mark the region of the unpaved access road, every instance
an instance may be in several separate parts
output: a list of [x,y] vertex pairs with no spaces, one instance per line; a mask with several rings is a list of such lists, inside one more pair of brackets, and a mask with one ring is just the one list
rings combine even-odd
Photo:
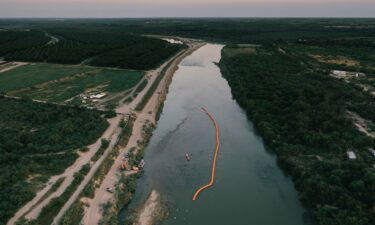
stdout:
[[[114,134],[124,113],[128,112],[134,107],[133,105],[138,103],[141,100],[144,93],[141,92],[138,99],[134,99],[133,104],[129,105],[124,105],[121,111],[122,113],[113,118],[108,120],[110,125],[100,138],[93,144],[88,147],[89,151],[84,153],[80,153],[80,157],[76,160],[74,164],[67,168],[62,174],[51,177],[43,189],[38,192],[34,198],[17,211],[15,215],[7,222],[7,225],[14,225],[23,215],[27,219],[32,220],[37,218],[44,206],[46,206],[50,201],[52,199],[60,196],[69,185],[70,185],[74,178],[74,174],[80,170],[82,166],[90,162],[91,158],[101,146],[101,139],[105,139],[116,138],[118,134]],[[56,191],[46,198],[41,201],[43,197],[58,179],[62,177],[66,177],[64,181]],[[157,70],[150,71],[144,76],[150,76],[152,82],[157,75],[161,68]],[[18,99],[18,97],[9,96],[10,98],[14,98]],[[143,90],[145,91],[148,87]]]
[[[74,164],[66,169],[63,174],[58,175],[51,177],[47,184],[43,189],[38,192],[34,198],[20,209],[18,211],[8,222],[7,225],[13,225],[20,218],[25,215],[25,218],[30,219],[35,219],[40,213],[44,206],[48,204],[52,198],[60,196],[64,191],[71,183],[73,181],[75,172],[79,171],[83,166],[89,162],[91,158],[101,146],[101,138],[110,139],[115,130],[118,128],[118,124],[120,121],[121,117],[116,117],[109,120],[110,125],[101,137],[93,144],[88,147],[89,151],[85,153],[81,153],[81,156],[76,160]],[[57,190],[48,197],[43,200],[44,201],[39,202],[46,193],[52,186],[60,177],[65,177],[64,181]]]
[[[167,86],[165,81],[171,78],[179,63],[182,59],[203,45],[203,44],[192,43],[194,44],[189,44],[189,48],[182,53],[164,63],[158,69],[150,71],[145,75],[151,77],[147,85],[129,105],[123,105],[116,109],[117,113],[121,115],[133,112],[133,110],[140,102],[157,77],[165,67],[172,61],[173,61],[166,72],[166,74],[146,106],[141,112],[136,112],[137,118],[133,126],[133,132],[125,149],[121,149],[119,156],[115,161],[109,172],[106,176],[100,188],[96,190],[95,197],[92,201],[89,201],[90,205],[90,209],[86,211],[83,224],[97,224],[101,217],[100,206],[103,202],[107,202],[112,196],[105,190],[107,186],[112,186],[118,182],[117,179],[113,179],[117,170],[121,161],[121,155],[125,152],[129,150],[129,146],[137,146],[137,141],[142,138],[142,130],[144,123],[148,120],[154,123],[157,107],[159,106],[161,94]],[[81,183],[79,187],[60,211],[58,215],[54,219],[53,224],[58,224],[62,217],[78,197],[90,179],[91,180],[96,170],[92,174],[93,167],[85,178],[84,182]],[[89,214],[94,214],[93,217],[87,218]],[[106,151],[108,155],[110,149]],[[85,222],[85,218],[90,221]]]
[[0,73],[2,73],[16,68],[22,66],[29,64],[30,63],[22,62],[11,62],[9,63],[13,65],[11,65],[7,67],[4,67],[6,68],[0,70]]
[[[133,126],[133,132],[126,147],[120,150],[120,154],[115,161],[109,172],[105,177],[100,187],[95,192],[95,197],[89,201],[89,207],[85,209],[85,214],[82,223],[86,225],[93,225],[98,224],[102,216],[101,205],[113,199],[113,194],[106,191],[106,188],[115,186],[118,182],[119,178],[116,174],[122,162],[122,158],[123,154],[129,151],[133,147],[138,147],[138,141],[142,139],[142,130],[144,123],[148,120],[155,124],[155,119],[158,108],[165,98],[167,90],[173,75],[182,59],[189,55],[205,44],[201,43],[193,43],[195,42],[188,44],[189,48],[185,52],[174,59],[167,71],[163,79],[142,111],[137,113],[137,118]],[[117,112],[122,112],[123,108],[119,108]],[[147,85],[152,85],[154,79]],[[149,87],[148,87],[143,90],[147,91]],[[137,105],[133,105],[134,108]]]

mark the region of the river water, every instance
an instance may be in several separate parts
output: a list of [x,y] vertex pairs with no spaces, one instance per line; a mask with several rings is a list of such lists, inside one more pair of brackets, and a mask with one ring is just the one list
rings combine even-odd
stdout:
[[[257,135],[251,122],[247,118],[245,113],[233,99],[230,88],[227,82],[222,76],[219,69],[214,63],[220,61],[222,45],[207,44],[183,60],[173,78],[158,125],[146,150],[145,157],[146,166],[144,176],[138,180],[137,189],[134,199],[130,206],[130,210],[139,207],[147,198],[152,188],[160,193],[163,203],[169,207],[170,213],[167,219],[162,222],[163,225],[228,225],[232,224],[275,225],[301,225],[306,224],[305,213],[298,200],[297,193],[290,178],[285,176],[276,163],[275,155],[266,151],[261,137]],[[198,188],[208,183],[211,175],[211,166],[215,144],[215,130],[212,122],[206,114],[200,109],[204,106],[211,112],[218,123],[220,130],[220,146],[216,172],[216,179],[213,187],[202,192],[197,201],[192,201],[192,197]],[[191,161],[186,161],[185,153],[190,153]]]

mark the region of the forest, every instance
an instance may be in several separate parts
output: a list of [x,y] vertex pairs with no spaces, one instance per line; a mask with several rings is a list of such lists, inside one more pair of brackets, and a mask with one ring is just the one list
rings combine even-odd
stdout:
[[[355,112],[368,120],[375,121],[374,115],[375,109],[374,98],[359,90],[352,85],[328,76],[327,71],[311,67],[305,62],[301,62],[299,58],[280,52],[276,46],[260,47],[253,53],[239,54],[228,54],[232,48],[228,46],[223,49],[223,57],[219,63],[224,77],[228,80],[233,96],[245,110],[264,140],[267,146],[277,154],[279,164],[291,175],[300,194],[300,198],[305,206],[310,209],[320,225],[362,225],[375,224],[375,215],[373,211],[375,204],[375,157],[367,150],[375,145],[375,141],[361,133],[355,128],[353,123],[347,116],[347,110]],[[347,159],[346,152],[352,148],[359,157],[355,160]]]
[[98,111],[75,107],[69,107],[51,104],[39,103],[28,100],[22,100],[0,97],[0,163],[2,172],[0,176],[0,224],[4,224],[21,206],[34,197],[36,191],[47,181],[50,176],[62,173],[66,168],[74,162],[77,157],[76,150],[91,143],[95,142],[108,126],[108,122],[103,117],[103,113]]
[[[154,38],[131,34],[125,31],[113,31],[104,29],[100,30],[85,30],[72,28],[68,29],[59,29],[55,28],[43,31],[37,30],[27,30],[2,32],[0,40],[0,54],[5,60],[11,61],[41,62],[67,64],[86,64],[94,66],[111,67],[129,69],[148,70],[154,68],[170,57],[181,49],[182,45],[171,44],[165,41]],[[49,36],[55,37],[57,41],[52,43]]]

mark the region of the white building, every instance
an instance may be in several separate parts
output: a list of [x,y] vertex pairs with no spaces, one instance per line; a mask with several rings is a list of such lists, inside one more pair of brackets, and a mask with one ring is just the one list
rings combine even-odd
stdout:
[[333,75],[340,76],[345,76],[346,75],[346,71],[334,70],[332,72]]
[[100,93],[95,95],[91,95],[90,98],[93,99],[100,99],[105,97],[106,95],[107,97],[107,94],[103,92],[104,93]]
[[331,76],[335,77],[336,78],[355,78],[362,77],[366,76],[366,74],[359,72],[342,71],[340,70],[332,70],[331,72]]
[[163,40],[168,42],[172,44],[183,44],[183,42],[179,40],[171,39],[166,39],[168,38],[164,39]]
[[354,152],[352,151],[348,151],[347,154],[349,159],[353,159],[352,160],[357,158]]

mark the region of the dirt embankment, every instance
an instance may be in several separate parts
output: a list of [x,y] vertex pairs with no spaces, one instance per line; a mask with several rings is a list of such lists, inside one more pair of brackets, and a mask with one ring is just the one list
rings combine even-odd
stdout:
[[[117,184],[119,180],[116,174],[117,171],[122,162],[122,155],[127,152],[133,147],[137,147],[140,140],[142,140],[142,129],[145,122],[148,121],[155,123],[156,119],[155,118],[160,107],[166,97],[168,87],[171,82],[174,73],[178,68],[179,63],[187,56],[205,44],[203,43],[192,42],[187,44],[189,48],[174,58],[165,63],[157,69],[149,72],[150,79],[145,89],[128,105],[117,108],[117,113],[124,113],[129,110],[132,111],[141,100],[154,81],[164,70],[165,74],[152,96],[141,112],[136,112],[137,118],[133,126],[133,132],[126,147],[120,150],[119,158],[118,156],[109,172],[104,179],[102,185],[96,190],[94,199],[91,199],[89,207],[85,209],[85,214],[82,223],[93,225],[98,224],[102,216],[101,206],[109,201],[113,201],[114,195],[105,190],[108,187],[113,187]],[[148,207],[149,214],[153,215],[154,207]]]
[[160,219],[163,217],[163,211],[161,206],[160,195],[157,191],[153,190],[144,205],[141,209],[139,213],[139,215],[136,221],[136,225],[150,225],[154,224]]

